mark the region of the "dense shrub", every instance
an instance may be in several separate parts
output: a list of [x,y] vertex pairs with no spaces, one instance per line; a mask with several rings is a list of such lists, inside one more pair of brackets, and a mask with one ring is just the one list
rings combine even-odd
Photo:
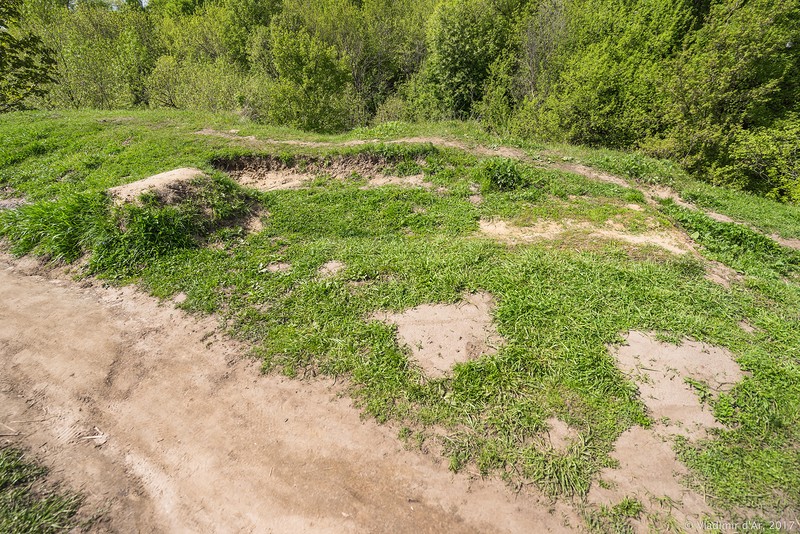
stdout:
[[734,140],[730,155],[732,164],[721,171],[728,175],[728,181],[733,181],[740,177],[747,180],[746,187],[767,193],[768,196],[785,201],[800,202],[800,118],[793,116],[788,119],[776,123],[772,127],[740,132]]

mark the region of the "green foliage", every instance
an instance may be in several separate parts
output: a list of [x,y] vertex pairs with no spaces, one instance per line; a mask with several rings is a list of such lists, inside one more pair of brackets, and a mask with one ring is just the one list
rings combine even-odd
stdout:
[[278,124],[286,124],[302,129],[323,132],[339,131],[350,125],[353,118],[352,78],[345,57],[341,57],[333,47],[327,46],[303,29],[294,30],[279,22],[271,27],[270,42],[272,62],[276,77],[268,87],[268,106],[265,115],[269,121]]
[[726,182],[735,184],[743,179],[747,181],[746,188],[767,193],[770,197],[785,201],[800,203],[800,117],[793,115],[785,120],[777,122],[770,127],[741,132],[734,138],[730,153],[731,165],[723,169],[721,174],[728,175]]
[[513,46],[513,16],[516,10],[513,6],[506,12],[498,10],[499,4],[485,0],[448,0],[440,4],[431,18],[428,29],[428,44],[430,52],[426,66],[426,74],[437,89],[437,97],[444,103],[446,108],[459,117],[469,116],[474,103],[481,100],[485,83],[490,75],[492,64]]
[[482,160],[474,171],[474,178],[481,184],[483,191],[509,191],[520,188],[527,184],[527,180],[517,161],[509,158],[496,157]]
[[53,81],[52,72],[55,63],[50,50],[46,48],[39,37],[23,30],[19,26],[19,8],[20,0],[7,0],[0,7],[0,113],[25,108],[30,97],[41,96],[46,93],[46,85]]
[[705,247],[712,256],[737,270],[748,274],[757,273],[766,276],[786,276],[800,272],[800,252],[783,247],[771,239],[740,224],[715,221],[701,212],[689,210],[668,203],[663,209],[681,225],[693,239]]
[[714,3],[704,25],[686,38],[686,44],[672,64],[666,88],[672,100],[670,120],[674,123],[667,134],[676,142],[675,155],[694,172],[705,172],[728,162],[730,146],[740,131],[768,125],[793,110],[797,111],[800,68],[800,49],[798,45],[800,17],[800,5],[791,0],[756,0],[745,2],[738,0],[725,0]]
[[126,5],[114,11],[104,4],[81,2],[72,9],[52,3],[43,5],[31,2],[25,19],[26,26],[36,33],[53,53],[57,67],[54,74],[55,81],[44,100],[45,105],[79,108],[85,107],[107,109],[146,104],[145,82],[156,58],[158,47],[152,22],[146,12]]

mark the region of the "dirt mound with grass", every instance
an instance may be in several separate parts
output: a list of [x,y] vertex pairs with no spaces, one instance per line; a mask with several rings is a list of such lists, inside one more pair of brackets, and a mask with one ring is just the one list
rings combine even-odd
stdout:
[[454,304],[426,304],[398,313],[383,312],[373,315],[373,319],[396,325],[399,341],[409,348],[413,360],[429,378],[440,378],[451,373],[453,365],[478,358],[483,355],[494,354],[501,339],[492,322],[491,312],[495,308],[492,296],[486,293],[467,294],[461,302]]
[[387,171],[393,166],[393,162],[385,158],[368,154],[359,154],[351,156],[339,156],[330,158],[301,157],[284,159],[272,156],[250,156],[218,160],[214,162],[215,167],[228,174],[239,183],[245,186],[264,191],[288,189],[297,189],[309,186],[316,178],[325,177],[341,180],[363,180],[365,188],[378,187],[390,185],[405,187],[415,187],[432,188],[433,184],[425,180],[422,173],[405,176],[400,176]]
[[173,204],[185,199],[191,194],[191,181],[206,175],[202,170],[194,168],[181,168],[155,175],[142,180],[111,188],[107,191],[117,204],[133,202],[145,193],[154,193],[164,204]]

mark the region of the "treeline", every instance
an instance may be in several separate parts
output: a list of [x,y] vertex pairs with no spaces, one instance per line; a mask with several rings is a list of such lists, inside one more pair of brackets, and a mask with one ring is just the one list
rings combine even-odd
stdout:
[[634,150],[674,159],[703,179],[760,192],[782,200],[800,202],[800,2],[793,0],[153,0],[145,7],[136,0],[114,3],[98,0],[3,0],[16,6],[17,16],[7,16],[8,33],[41,43],[27,55],[36,56],[49,81],[37,80],[12,106],[94,108],[161,107],[212,110],[234,110],[255,120],[331,133],[374,122],[477,118],[487,129],[521,137]]

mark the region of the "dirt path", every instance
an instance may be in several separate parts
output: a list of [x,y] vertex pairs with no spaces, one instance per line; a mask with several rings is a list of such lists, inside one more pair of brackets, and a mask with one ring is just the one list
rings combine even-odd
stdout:
[[579,523],[573,511],[528,492],[515,496],[501,481],[483,481],[449,473],[445,464],[428,455],[403,449],[395,428],[361,420],[358,412],[330,381],[302,382],[260,375],[257,365],[241,358],[242,348],[217,333],[214,319],[197,319],[131,289],[107,289],[29,274],[5,256],[0,256],[0,421],[20,433],[0,439],[30,447],[59,478],[89,495],[89,508],[107,509],[107,519],[94,530],[122,532],[569,532]]

